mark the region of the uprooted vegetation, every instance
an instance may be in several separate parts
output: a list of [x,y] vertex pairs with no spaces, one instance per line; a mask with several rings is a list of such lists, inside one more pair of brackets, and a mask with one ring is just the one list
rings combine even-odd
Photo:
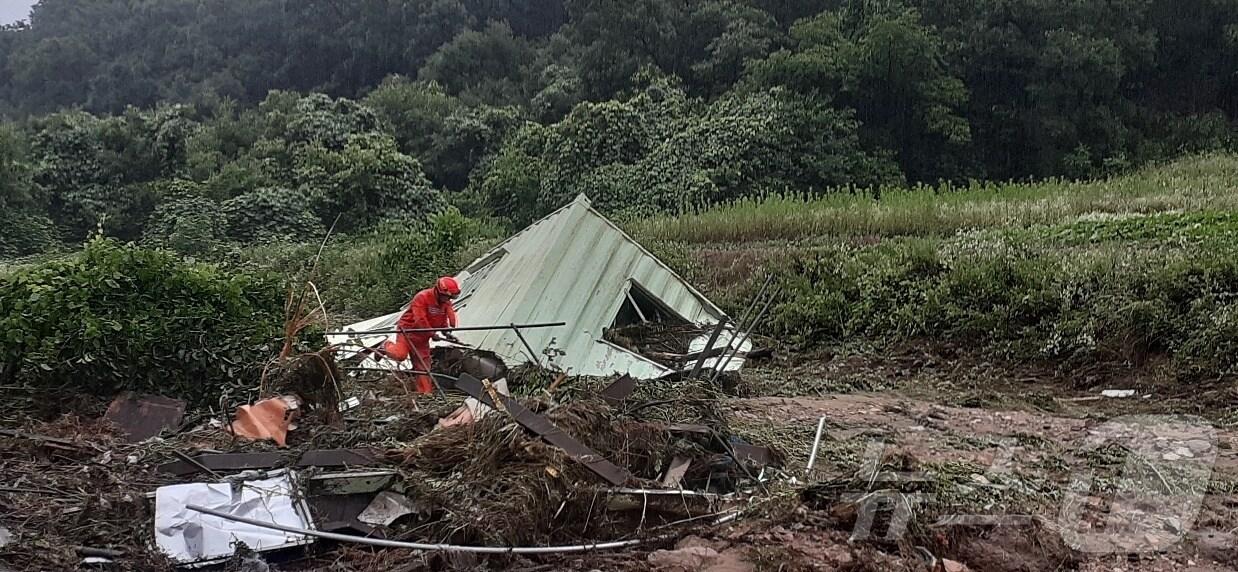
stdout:
[[[761,469],[752,461],[738,462],[727,454],[733,442],[717,401],[704,383],[642,387],[622,403],[608,404],[595,397],[600,379],[570,379],[556,399],[527,397],[520,400],[564,432],[632,475],[625,484],[638,488],[657,488],[670,460],[680,455],[694,462],[683,478],[685,487],[717,496],[685,497],[675,495],[645,499],[616,491],[581,462],[517,424],[505,412],[493,411],[473,424],[433,429],[434,423],[457,406],[460,394],[428,396],[412,411],[391,379],[368,382],[347,381],[345,392],[371,392],[348,423],[332,425],[317,417],[302,417],[300,428],[290,434],[288,450],[276,450],[270,443],[240,441],[207,423],[183,427],[161,438],[130,445],[119,439],[107,423],[67,417],[53,423],[30,424],[0,437],[0,474],[15,495],[2,504],[5,515],[25,514],[26,522],[0,518],[22,542],[15,551],[0,552],[0,562],[71,568],[76,546],[104,547],[124,554],[123,561],[137,569],[159,570],[165,563],[146,538],[149,528],[131,525],[150,518],[154,507],[141,493],[160,485],[207,479],[206,475],[171,472],[164,464],[178,460],[174,452],[220,449],[236,453],[279,452],[279,460],[261,469],[290,466],[307,450],[335,446],[361,447],[380,451],[374,464],[397,469],[392,489],[415,500],[415,510],[386,529],[388,537],[420,542],[494,546],[567,545],[617,540],[676,538],[688,530],[708,530],[710,520],[744,506],[745,496],[724,496],[757,486],[751,477]],[[700,427],[686,432],[670,431],[665,418],[700,422]],[[82,502],[93,503],[80,518],[56,519],[48,515],[71,507],[74,515]],[[336,510],[310,490],[309,502],[314,512]],[[321,468],[302,468],[310,478],[325,472]],[[391,410],[401,412],[397,422],[383,420]],[[775,472],[778,455],[765,462]],[[81,462],[91,466],[86,472],[76,468]],[[80,526],[88,518],[94,526]]]

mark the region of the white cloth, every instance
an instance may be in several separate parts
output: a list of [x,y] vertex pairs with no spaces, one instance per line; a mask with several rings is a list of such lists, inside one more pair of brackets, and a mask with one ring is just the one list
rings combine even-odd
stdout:
[[206,564],[230,557],[234,553],[233,542],[242,542],[255,552],[311,543],[313,538],[232,521],[191,510],[186,505],[194,504],[240,516],[308,529],[313,527],[304,505],[295,501],[292,482],[294,475],[291,471],[280,471],[278,475],[261,480],[245,481],[234,487],[233,483],[198,483],[164,486],[156,490],[154,523],[156,543],[160,550],[180,564]]

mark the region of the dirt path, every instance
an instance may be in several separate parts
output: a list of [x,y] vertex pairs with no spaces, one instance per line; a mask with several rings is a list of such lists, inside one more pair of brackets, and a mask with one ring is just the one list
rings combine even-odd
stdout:
[[[854,475],[863,468],[899,459],[913,468],[905,474],[925,481],[934,494],[921,510],[931,515],[946,512],[991,515],[1033,515],[1049,525],[1021,530],[1017,523],[1009,527],[944,527],[936,530],[952,539],[946,551],[978,570],[1238,570],[1238,432],[1217,429],[1198,418],[1187,418],[1191,423],[1166,423],[1174,418],[1122,415],[1127,405],[1097,400],[1071,401],[1069,414],[1016,409],[990,409],[950,406],[895,391],[860,394],[832,394],[810,397],[758,397],[733,399],[726,403],[732,425],[753,439],[777,443],[787,454],[791,472],[810,482]],[[818,419],[827,419],[815,472],[803,477]],[[1082,475],[1091,477],[1098,490],[1071,497],[1069,486]],[[1123,486],[1151,493],[1124,504],[1112,499]],[[1068,498],[1082,498],[1086,507],[1068,514]],[[1083,552],[1064,547],[1063,540],[1082,542]],[[1101,547],[1086,543],[1092,537],[1104,537],[1109,544]],[[1199,510],[1189,510],[1193,497],[1198,497]],[[1114,530],[1113,541],[1099,531]]]

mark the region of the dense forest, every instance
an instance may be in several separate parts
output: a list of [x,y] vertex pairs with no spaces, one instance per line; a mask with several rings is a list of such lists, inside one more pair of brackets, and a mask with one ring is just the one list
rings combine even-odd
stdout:
[[95,231],[193,252],[216,240],[251,242],[277,237],[308,238],[334,223],[346,233],[387,220],[420,220],[451,205],[468,215],[514,224],[528,222],[582,191],[617,217],[673,212],[769,193],[812,194],[924,182],[1103,176],[1182,153],[1233,146],[1238,118],[1238,1],[1230,0],[232,0],[40,0],[28,20],[0,32],[0,256],[25,255]]

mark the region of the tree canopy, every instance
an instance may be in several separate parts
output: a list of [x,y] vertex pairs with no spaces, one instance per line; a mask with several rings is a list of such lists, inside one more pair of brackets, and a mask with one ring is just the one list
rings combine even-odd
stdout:
[[[1238,3],[1233,0],[984,0],[692,0],[357,0],[40,0],[29,22],[0,29],[0,206],[9,218],[43,230],[47,240],[82,238],[95,229],[125,239],[173,233],[163,219],[192,205],[231,205],[227,224],[197,224],[194,234],[238,240],[293,235],[340,221],[344,229],[359,229],[393,217],[422,219],[448,205],[516,222],[540,215],[576,192],[588,192],[607,209],[635,214],[670,211],[769,192],[825,193],[836,187],[950,180],[1102,176],[1184,152],[1234,145],[1238,98]],[[8,255],[40,248],[46,241],[0,235],[0,249]],[[282,213],[269,221],[243,221],[245,203]]]

